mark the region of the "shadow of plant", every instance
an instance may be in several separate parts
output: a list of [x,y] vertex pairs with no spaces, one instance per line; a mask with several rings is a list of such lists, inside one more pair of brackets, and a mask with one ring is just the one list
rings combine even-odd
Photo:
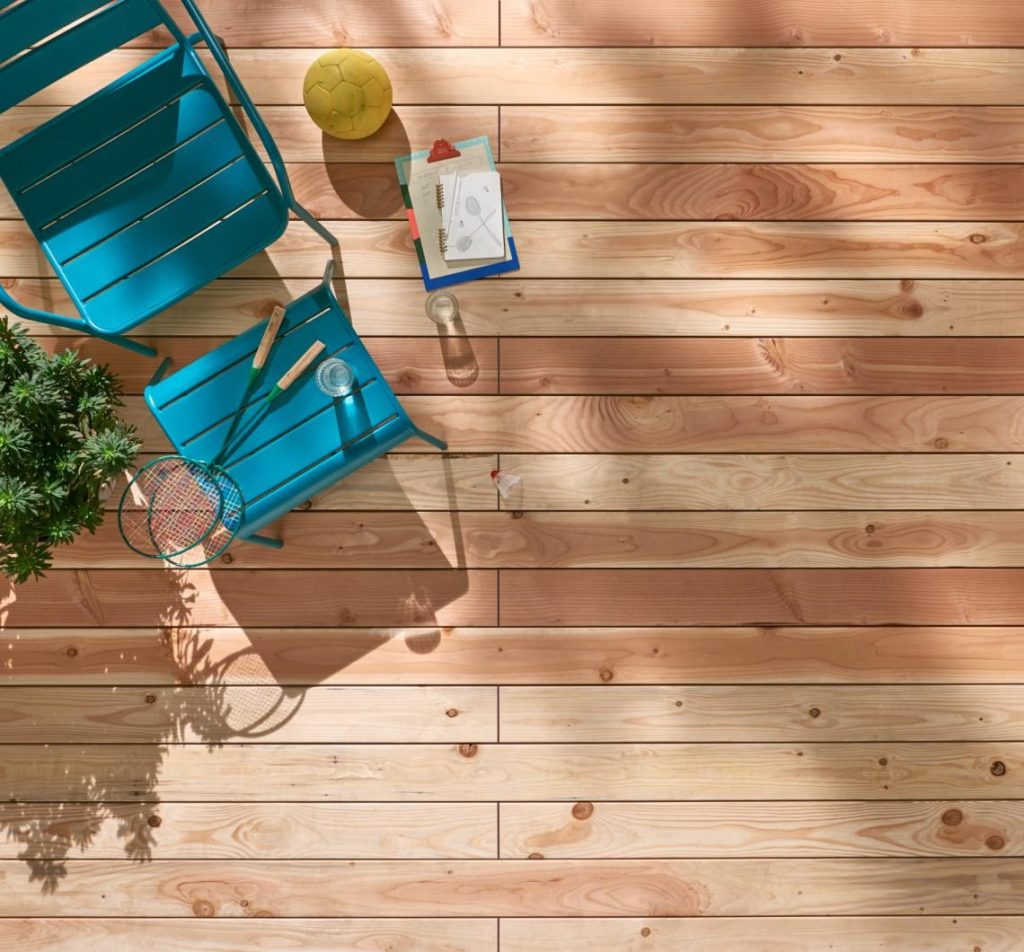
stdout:
[[[161,821],[158,811],[160,771],[171,743],[206,744],[211,750],[235,738],[266,736],[288,722],[301,707],[305,690],[278,686],[257,651],[249,646],[218,658],[212,638],[189,626],[198,591],[186,572],[166,572],[175,596],[158,618],[158,635],[168,670],[156,687],[111,688],[102,694],[103,705],[97,716],[80,716],[73,688],[7,688],[5,696],[16,706],[15,694],[28,699],[14,708],[20,734],[44,741],[74,737],[76,742],[53,740],[44,749],[50,758],[39,759],[39,747],[9,747],[6,757],[9,772],[0,807],[0,828],[45,894],[55,893],[68,872],[67,859],[92,849],[107,857],[118,845],[128,859],[144,863],[152,858]],[[54,700],[69,693],[73,697],[62,706]],[[74,657],[79,649],[67,648],[67,657]],[[77,713],[81,719],[74,724],[69,716]]]

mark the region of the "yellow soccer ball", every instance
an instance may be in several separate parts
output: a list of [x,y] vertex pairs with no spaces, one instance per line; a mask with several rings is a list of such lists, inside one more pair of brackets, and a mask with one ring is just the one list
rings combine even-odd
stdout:
[[322,55],[309,67],[304,80],[304,102],[309,115],[320,128],[334,137],[350,140],[364,138],[373,134],[383,125],[391,110],[393,98],[391,83],[383,67],[376,59],[364,52],[350,49],[338,49]]

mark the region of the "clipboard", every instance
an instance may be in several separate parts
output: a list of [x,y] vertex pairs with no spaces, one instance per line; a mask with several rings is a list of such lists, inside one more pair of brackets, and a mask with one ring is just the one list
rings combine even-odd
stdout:
[[394,161],[425,287],[429,291],[520,269],[520,264],[504,203],[502,211],[506,240],[505,258],[446,262],[445,257],[445,234],[441,214],[444,199],[439,177],[442,172],[496,170],[488,137],[482,136],[452,144],[444,139],[437,140],[432,149],[397,157]]

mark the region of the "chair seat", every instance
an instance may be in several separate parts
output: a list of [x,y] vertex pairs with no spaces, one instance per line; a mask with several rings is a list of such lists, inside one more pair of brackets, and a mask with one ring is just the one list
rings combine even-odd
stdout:
[[283,235],[288,216],[283,197],[213,83],[179,47],[172,47],[0,152],[0,176],[86,323],[98,334],[119,334],[145,321],[250,258]]
[[[328,284],[290,304],[262,377],[247,398],[222,464],[239,485],[247,507],[239,533],[243,538],[415,435],[417,431],[337,302]],[[243,399],[250,366],[266,325],[258,325],[146,390],[146,403],[179,454],[208,462],[217,457]],[[314,367],[272,405],[264,400],[276,381],[316,339],[327,344],[321,360],[335,355],[346,361],[355,373],[356,387],[350,395],[335,399],[321,392],[313,380]]]

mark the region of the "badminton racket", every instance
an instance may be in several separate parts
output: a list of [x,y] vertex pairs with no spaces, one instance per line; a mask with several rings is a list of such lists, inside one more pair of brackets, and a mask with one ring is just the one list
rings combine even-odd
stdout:
[[277,306],[268,322],[260,343],[254,355],[250,368],[245,389],[226,436],[218,452],[213,461],[215,465],[221,461],[234,434],[239,420],[247,404],[248,398],[253,388],[261,376],[264,367],[276,340],[278,332],[287,313],[283,307]]

